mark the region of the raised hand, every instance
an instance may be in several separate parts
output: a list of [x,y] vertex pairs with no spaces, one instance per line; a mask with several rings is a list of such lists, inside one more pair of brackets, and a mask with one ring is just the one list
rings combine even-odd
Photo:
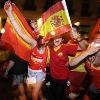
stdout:
[[7,12],[11,12],[12,10],[12,6],[10,1],[6,1],[4,7],[5,11]]
[[37,21],[33,20],[31,20],[30,24],[36,33],[37,31],[38,33],[38,28]]
[[93,43],[89,45],[87,49],[88,54],[91,55],[99,51],[100,50],[100,46],[95,46],[95,44]]
[[76,31],[77,30],[73,28],[73,30],[71,32],[71,37],[75,40],[80,41],[81,39],[81,35]]

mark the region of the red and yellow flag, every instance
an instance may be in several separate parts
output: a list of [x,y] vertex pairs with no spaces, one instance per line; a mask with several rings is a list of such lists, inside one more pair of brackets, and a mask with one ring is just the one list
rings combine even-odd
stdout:
[[[14,51],[16,54],[17,55],[21,58],[27,61],[29,61],[30,57],[30,52],[32,48],[31,47],[31,46],[22,39],[15,30],[9,19],[10,18],[8,18],[5,25],[5,30],[6,30],[4,34],[3,34],[1,39],[3,39],[1,40],[9,44],[13,47]],[[29,37],[36,38],[35,35],[32,30],[29,26],[27,22],[16,6],[13,4],[12,3],[13,13],[14,19],[15,19],[26,35],[27,34]],[[7,9],[7,7],[4,8]]]
[[36,40],[37,36],[34,32],[33,34],[33,31],[29,25],[28,24],[26,20],[20,11],[16,6],[14,3],[12,3],[13,11],[14,16],[16,20],[24,30],[28,36],[31,35],[31,37],[35,38]]
[[[42,25],[40,31],[40,36],[41,34],[44,38],[44,40],[47,40],[51,38],[62,34],[67,32],[71,30],[71,23],[69,19],[70,19],[68,12],[66,12],[64,3],[61,1],[59,2],[58,2],[54,5],[50,7],[47,11],[43,13],[41,17],[42,19]],[[67,7],[66,8],[67,10]]]
[[16,32],[11,24],[10,20],[8,18],[6,22],[4,29],[5,27],[5,32],[2,36],[1,39],[2,41],[7,43],[10,44],[14,51],[16,55],[17,55],[21,58],[27,61],[29,60],[29,58],[31,47],[24,41],[20,38]]
[[100,18],[99,18],[92,30],[89,37],[89,41],[91,42],[94,38],[97,32],[99,31],[100,33]]

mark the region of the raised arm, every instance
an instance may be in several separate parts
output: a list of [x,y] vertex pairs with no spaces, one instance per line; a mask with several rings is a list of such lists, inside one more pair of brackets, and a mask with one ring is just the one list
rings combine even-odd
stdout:
[[95,46],[95,44],[91,45],[89,45],[87,49],[81,52],[81,54],[76,57],[73,58],[69,63],[70,66],[74,66],[81,62],[83,60],[87,57],[93,54],[94,54],[100,50],[100,46]]
[[36,45],[37,45],[37,41],[34,39],[27,36],[22,29],[18,24],[16,20],[15,18],[14,20],[14,17],[12,13],[12,7],[11,2],[7,1],[4,6],[6,12],[8,16],[9,17],[12,24],[20,37],[23,38],[24,42],[25,41],[33,47]]

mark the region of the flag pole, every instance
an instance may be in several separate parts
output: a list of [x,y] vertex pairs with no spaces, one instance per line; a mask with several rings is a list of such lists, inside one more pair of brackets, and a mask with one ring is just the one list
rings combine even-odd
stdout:
[[71,21],[68,10],[66,3],[66,2],[67,1],[63,0],[61,1],[64,7],[66,15],[70,24],[70,25],[72,29],[72,25]]
[[66,1],[64,0],[62,0],[62,3],[67,17],[71,28],[72,30],[73,31],[69,34],[72,35],[71,37],[76,40],[78,39],[76,38],[80,35],[78,34],[76,29],[72,27],[71,19],[70,18],[68,10],[66,3]]

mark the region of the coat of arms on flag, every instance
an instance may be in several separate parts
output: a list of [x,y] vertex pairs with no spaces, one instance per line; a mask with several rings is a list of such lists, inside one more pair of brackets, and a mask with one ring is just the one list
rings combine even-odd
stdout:
[[40,30],[39,30],[40,32],[40,36],[41,34],[44,38],[44,41],[49,40],[49,39],[62,34],[68,32],[72,30],[72,28],[70,18],[68,13],[67,6],[65,4],[64,0],[59,2],[58,2],[52,6],[45,12],[43,13],[41,17],[42,19],[42,25]]

